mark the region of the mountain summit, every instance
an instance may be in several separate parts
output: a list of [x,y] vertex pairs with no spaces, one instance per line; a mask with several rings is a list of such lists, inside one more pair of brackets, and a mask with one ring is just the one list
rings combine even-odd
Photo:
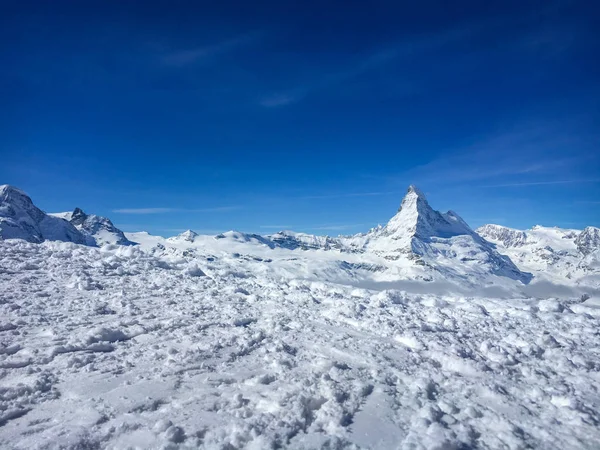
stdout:
[[123,232],[114,225],[110,219],[100,216],[92,214],[87,214],[80,208],[76,207],[73,212],[61,213],[53,213],[50,215],[67,220],[81,232],[86,236],[86,244],[91,245],[117,244],[120,245],[135,245],[135,243],[127,239]]
[[198,238],[198,233],[197,233],[190,229],[189,229],[185,231],[176,236],[169,238],[170,241],[175,242],[181,241],[186,242],[194,242],[196,238],[197,236]]
[[411,185],[401,203],[399,210],[384,227],[375,229],[366,236],[365,249],[376,253],[389,260],[404,260],[411,261],[421,266],[433,268],[438,272],[444,272],[444,276],[452,278],[464,277],[468,274],[507,276],[525,282],[531,280],[531,275],[520,271],[509,258],[498,253],[491,244],[475,233],[459,215],[452,211],[442,213],[433,209],[429,204],[424,194],[416,186]]
[[443,214],[432,209],[424,194],[417,188],[413,185],[411,185],[402,201],[399,209],[395,216],[394,215],[383,229],[382,234],[390,236],[394,236],[395,240],[401,241],[408,247],[412,238],[427,239],[434,237],[448,238],[454,236],[462,234],[473,234],[473,231],[466,224],[456,213],[450,212]]
[[35,206],[30,197],[20,190],[10,185],[1,185],[0,190],[0,239],[22,239],[36,243],[46,240],[57,240],[85,244],[86,237],[67,221],[47,214]]

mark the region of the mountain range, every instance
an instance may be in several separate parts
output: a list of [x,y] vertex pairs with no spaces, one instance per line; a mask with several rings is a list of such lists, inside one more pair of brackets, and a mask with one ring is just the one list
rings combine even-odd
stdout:
[[530,230],[518,230],[498,225],[486,225],[474,230],[454,211],[442,213],[431,208],[424,194],[415,187],[410,186],[397,212],[387,224],[357,235],[334,237],[284,231],[268,235],[262,235],[231,231],[212,236],[200,235],[191,230],[167,239],[145,233],[123,233],[108,218],[85,213],[79,207],[68,213],[46,213],[39,209],[23,191],[4,184],[0,189],[0,239],[23,239],[36,244],[50,239],[91,246],[139,244],[142,249],[154,252],[196,252],[248,255],[265,262],[277,254],[288,264],[292,260],[306,265],[306,273],[331,279],[339,276],[360,277],[367,273],[369,277],[378,281],[411,280],[431,281],[448,280],[458,283],[490,285],[503,280],[526,285],[535,278],[568,283],[590,283],[597,287],[600,270],[600,229],[593,227],[577,230],[536,226]]

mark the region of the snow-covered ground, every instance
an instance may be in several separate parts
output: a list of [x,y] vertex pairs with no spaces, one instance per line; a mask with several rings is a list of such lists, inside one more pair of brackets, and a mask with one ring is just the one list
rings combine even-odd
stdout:
[[220,254],[172,249],[153,253],[140,247],[106,246],[99,248],[66,243],[46,242],[39,244],[10,240],[0,242],[0,447],[5,448],[311,448],[596,448],[600,447],[600,333],[600,310],[597,300],[563,297],[555,299],[499,298],[418,294],[394,290],[366,290],[347,283],[315,281],[299,269],[296,274],[272,267],[277,261],[238,253]]
[[356,236],[332,238],[287,231],[265,236],[232,231],[207,237],[190,231],[168,239],[143,233],[122,233],[106,218],[75,211],[53,215],[44,214],[21,190],[0,185],[0,448],[22,449],[177,448],[237,449],[300,448],[505,449],[600,449],[600,233],[591,226],[582,231],[539,227],[524,232],[490,224],[475,232],[454,212],[435,212],[416,188],[410,187],[399,211],[386,225]]

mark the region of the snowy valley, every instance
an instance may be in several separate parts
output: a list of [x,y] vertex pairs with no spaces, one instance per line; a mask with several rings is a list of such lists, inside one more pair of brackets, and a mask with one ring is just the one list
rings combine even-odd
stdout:
[[521,231],[490,224],[474,230],[455,212],[436,212],[419,190],[411,185],[391,221],[360,235],[333,237],[283,231],[268,236],[231,231],[214,236],[200,235],[190,230],[169,239],[144,233],[123,233],[107,218],[82,212],[45,214],[23,191],[5,184],[0,190],[0,448],[220,448],[368,448],[447,449],[599,448],[600,444],[600,229],[591,227],[579,230],[539,227]]

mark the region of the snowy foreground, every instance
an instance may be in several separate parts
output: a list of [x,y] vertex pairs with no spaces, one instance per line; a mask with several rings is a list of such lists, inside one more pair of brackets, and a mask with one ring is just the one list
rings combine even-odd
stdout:
[[149,247],[108,245],[98,248],[64,242],[29,243],[21,240],[0,241],[0,448],[257,448],[423,448],[434,449],[507,448],[600,448],[600,304],[595,296],[587,300],[574,293],[555,298],[499,295],[495,298],[440,292],[436,295],[364,285],[351,279],[325,282],[311,277],[309,267],[328,267],[327,251],[296,252],[272,249],[270,259],[242,252],[206,251],[149,251]]
[[286,231],[264,236],[233,231],[206,237],[189,231],[168,239],[143,233],[122,233],[109,219],[76,209],[68,213],[46,214],[21,190],[4,184],[0,189],[0,448],[31,449],[169,448],[250,449],[288,448],[517,449],[526,448],[563,449],[600,447],[600,228],[573,230],[539,227],[523,231],[490,224],[473,231],[455,212],[436,212],[417,188],[410,186],[397,212],[387,224],[357,235],[333,238]]

